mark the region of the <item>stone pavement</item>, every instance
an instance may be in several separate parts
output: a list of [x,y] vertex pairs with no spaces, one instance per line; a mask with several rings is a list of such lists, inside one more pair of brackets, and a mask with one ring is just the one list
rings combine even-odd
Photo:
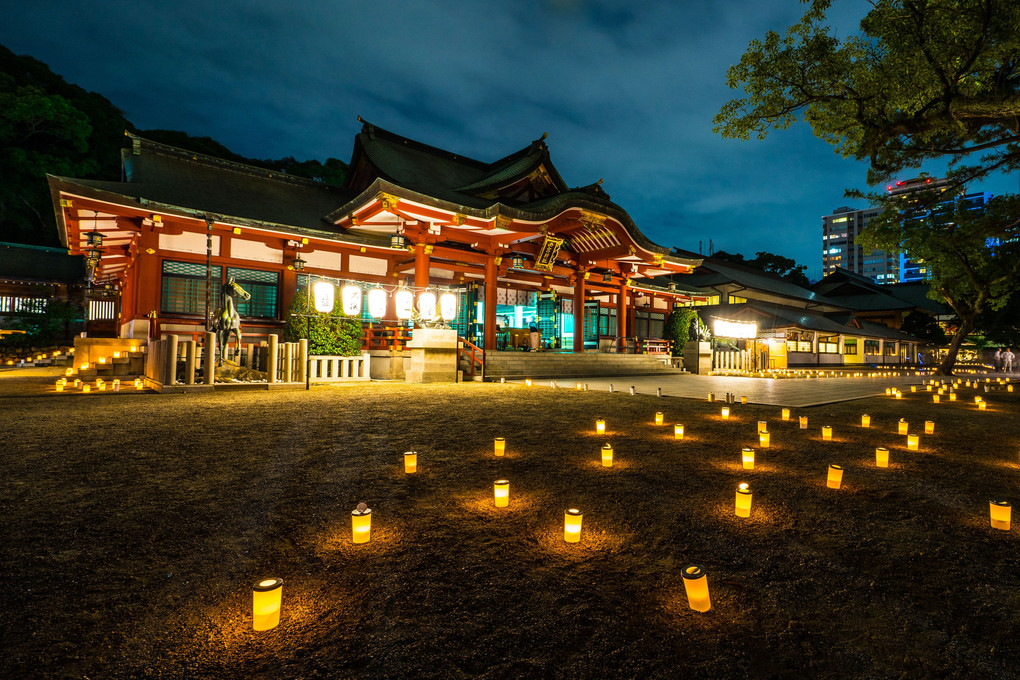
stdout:
[[[922,385],[921,376],[841,378],[794,378],[776,379],[723,376],[706,376],[690,374],[575,378],[557,380],[559,388],[573,389],[577,382],[587,383],[589,390],[607,391],[611,383],[614,390],[628,395],[630,386],[635,386],[637,394],[655,395],[657,387],[661,387],[663,396],[706,400],[709,393],[714,393],[717,400],[723,401],[727,392],[735,393],[738,403],[741,396],[748,396],[748,403],[793,407],[805,407],[885,395],[885,388],[894,386],[905,392],[909,391],[909,385]],[[533,383],[535,387],[550,388],[550,379],[535,379]]]

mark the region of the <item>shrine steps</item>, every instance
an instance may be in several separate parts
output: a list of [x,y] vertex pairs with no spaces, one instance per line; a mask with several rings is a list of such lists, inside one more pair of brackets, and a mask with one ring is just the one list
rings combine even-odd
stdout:
[[654,375],[674,375],[685,372],[681,369],[673,368],[666,363],[668,357],[653,355],[598,353],[508,352],[487,351],[485,357],[485,377],[487,381],[506,379],[543,378],[577,378],[601,376]]

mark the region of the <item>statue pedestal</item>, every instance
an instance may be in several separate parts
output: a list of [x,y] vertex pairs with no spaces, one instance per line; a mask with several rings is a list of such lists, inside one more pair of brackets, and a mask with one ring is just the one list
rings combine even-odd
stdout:
[[712,368],[712,360],[711,343],[707,342],[693,341],[685,344],[683,356],[684,360],[684,368],[689,372],[699,374],[708,374]]
[[405,372],[405,381],[412,383],[457,382],[457,353],[458,345],[456,329],[439,329],[419,328],[412,331],[412,340],[405,345],[410,351],[410,360]]

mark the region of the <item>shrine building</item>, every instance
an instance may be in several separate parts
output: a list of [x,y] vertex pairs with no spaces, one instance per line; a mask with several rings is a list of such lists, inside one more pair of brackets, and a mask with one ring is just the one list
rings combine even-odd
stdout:
[[69,253],[86,256],[95,289],[116,292],[106,319],[90,319],[90,329],[104,327],[111,336],[146,340],[169,335],[200,338],[220,303],[219,288],[231,277],[252,296],[238,306],[246,342],[258,342],[282,331],[289,304],[316,279],[386,291],[386,308],[362,306],[366,348],[374,348],[413,324],[394,302],[397,291],[454,293],[459,303],[450,324],[463,339],[487,350],[523,348],[533,323],[541,329],[541,349],[548,351],[642,352],[650,339],[661,338],[664,318],[674,306],[704,302],[704,296],[659,277],[693,272],[701,258],[677,254],[646,239],[625,210],[612,201],[599,182],[571,189],[554,167],[544,137],[493,162],[479,161],[412,140],[361,121],[344,186],[334,186],[171,147],[129,134],[130,145],[123,150],[122,182],[48,177],[60,236]]

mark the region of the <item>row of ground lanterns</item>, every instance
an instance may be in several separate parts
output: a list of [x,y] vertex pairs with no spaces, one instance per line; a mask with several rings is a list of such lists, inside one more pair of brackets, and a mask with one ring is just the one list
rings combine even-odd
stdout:
[[[282,604],[282,578],[260,580],[253,588],[253,626],[256,631],[268,630],[278,626]],[[711,604],[706,570],[697,565],[689,565],[681,571],[689,606],[694,610],[704,613],[711,608]],[[370,542],[371,531],[371,509],[364,503],[360,503],[352,513],[352,543],[359,544]],[[1004,500],[989,500],[990,524],[992,528],[1008,531],[1011,526],[1011,502]],[[578,508],[568,508],[564,514],[564,540],[567,544],[580,542],[584,514]],[[736,517],[750,518],[753,496],[749,483],[740,483],[736,492],[734,510]],[[510,497],[510,481],[505,478],[494,481],[493,490],[494,507],[508,508]],[[831,463],[827,470],[826,487],[834,489],[841,489],[844,467]],[[917,451],[919,447],[919,435],[909,433],[909,423],[901,418],[897,424],[897,434],[907,436],[907,450]],[[410,451],[403,454],[405,474],[417,473],[417,452]],[[770,434],[767,429],[767,421],[756,421],[761,448],[770,448]],[[613,467],[614,453],[612,444],[606,443],[601,450],[601,463],[603,467]],[[887,468],[889,464],[889,449],[879,446],[876,450],[876,467]],[[754,469],[754,449],[743,448],[741,455],[742,468]],[[505,437],[494,438],[493,451],[496,457],[505,457],[506,443]],[[598,418],[595,422],[595,434],[606,434],[606,419]],[[684,436],[684,424],[674,424],[674,438],[681,441]],[[833,427],[826,425],[822,427],[823,441],[832,441]],[[927,420],[924,427],[925,434],[932,435],[935,429],[935,421]],[[665,420],[663,412],[655,412],[654,420],[655,426],[663,426]],[[871,428],[871,415],[861,414],[861,427]],[[799,429],[808,429],[808,416],[799,416]],[[782,408],[781,415],[783,422],[791,419],[790,408]],[[721,413],[723,419],[729,419],[729,407],[723,407]]]

